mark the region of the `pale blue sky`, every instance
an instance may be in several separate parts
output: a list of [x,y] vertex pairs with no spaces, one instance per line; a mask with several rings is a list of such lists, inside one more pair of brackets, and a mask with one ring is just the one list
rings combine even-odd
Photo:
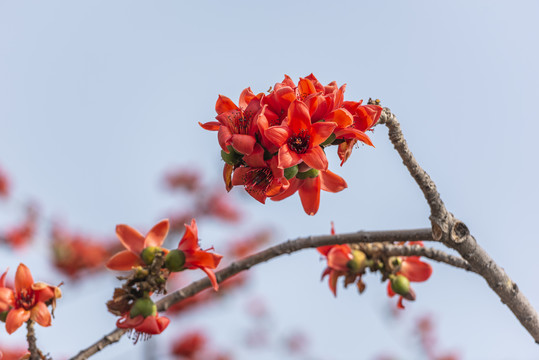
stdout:
[[[434,179],[449,210],[466,222],[478,241],[513,278],[535,307],[539,309],[537,224],[539,193],[538,149],[539,117],[535,108],[539,96],[538,5],[537,1],[383,1],[371,2],[273,1],[269,2],[13,1],[0,1],[0,165],[12,175],[16,198],[34,197],[42,203],[48,216],[61,216],[76,228],[112,235],[116,223],[153,225],[172,203],[159,188],[160,174],[172,165],[194,163],[218,180],[222,166],[215,134],[202,130],[196,122],[212,121],[218,93],[236,100],[243,88],[250,86],[256,92],[264,91],[287,74],[296,79],[312,72],[323,82],[347,83],[346,100],[376,97],[396,113],[415,156]],[[374,276],[367,276],[368,292],[359,297],[354,290],[340,291],[336,300],[318,278],[324,266],[312,250],[260,266],[250,290],[270,300],[276,335],[294,328],[306,328],[312,341],[310,352],[320,359],[368,358],[383,351],[402,354],[402,359],[415,359],[418,355],[383,314],[386,303],[385,286]],[[331,168],[346,179],[350,188],[338,194],[323,194],[319,213],[314,217],[305,216],[297,197],[265,206],[244,197],[254,225],[267,221],[277,225],[283,240],[309,234],[326,234],[333,219],[338,231],[428,227],[428,207],[388,141],[386,129],[379,128],[371,136],[376,148],[359,148],[341,169],[335,155],[330,155]],[[427,312],[436,313],[443,346],[460,349],[464,359],[537,359],[538,347],[480,277],[436,263],[431,281],[415,286],[418,300],[407,308],[407,318]],[[114,318],[104,313],[114,280],[112,274],[96,283],[65,289],[65,305],[60,302],[53,328],[38,329],[39,340],[50,353],[70,355],[112,329]],[[236,348],[241,340],[234,334],[247,326],[236,319],[246,299],[240,296],[168,329],[168,337],[197,324],[214,323],[212,334],[222,347]],[[18,258],[0,248],[0,269],[8,265],[14,270],[21,259],[30,263],[47,251],[40,243]],[[116,354],[138,353],[125,339],[94,359],[114,359]],[[217,225],[201,223],[202,238],[218,245],[220,229]],[[276,354],[262,355],[237,349],[238,359],[274,359]],[[0,343],[23,338],[22,330],[9,339],[0,331]],[[1,206],[0,221],[7,221],[11,207]]]

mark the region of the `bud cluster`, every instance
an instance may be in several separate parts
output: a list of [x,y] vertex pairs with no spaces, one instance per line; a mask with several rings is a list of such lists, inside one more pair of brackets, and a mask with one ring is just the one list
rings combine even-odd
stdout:
[[[355,282],[359,292],[363,293],[366,287],[361,277],[368,271],[381,273],[382,281],[388,280],[387,291],[389,297],[399,295],[398,307],[404,310],[403,299],[413,301],[416,297],[414,290],[410,287],[410,282],[424,282],[432,275],[432,267],[427,263],[420,261],[418,256],[399,257],[393,256],[389,257],[383,254],[380,250],[382,244],[372,243],[373,244],[333,245],[316,248],[327,260],[327,267],[323,273],[322,278],[329,275],[329,287],[336,297],[336,288],[339,277],[344,277],[344,283],[345,287]],[[408,245],[424,245],[420,242],[412,242]]]

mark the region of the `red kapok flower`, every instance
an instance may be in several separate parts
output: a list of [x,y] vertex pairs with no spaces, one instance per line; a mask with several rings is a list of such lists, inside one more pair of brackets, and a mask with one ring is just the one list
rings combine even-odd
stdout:
[[157,314],[144,317],[143,315],[139,315],[135,317],[131,318],[129,311],[119,319],[116,324],[118,328],[127,329],[132,329],[132,331],[136,332],[135,343],[139,340],[139,336],[143,335],[145,339],[153,335],[160,334],[166,329],[170,322],[168,318]]
[[211,253],[206,250],[201,249],[198,243],[198,232],[195,219],[192,220],[190,225],[185,224],[186,231],[179,243],[178,248],[185,256],[185,262],[183,266],[186,269],[193,269],[198,268],[205,272],[210,280],[214,289],[217,291],[219,287],[214,273],[209,269],[215,269],[219,264],[222,258],[222,255]]
[[[396,276],[403,276],[410,282],[423,282],[429,279],[432,273],[432,268],[430,264],[420,261],[418,256],[411,256],[407,257],[401,257],[399,258],[402,262],[399,269],[396,274]],[[387,288],[388,296],[392,297],[398,293],[392,288],[392,281],[390,280]],[[397,307],[404,310],[403,300],[406,295],[399,294],[400,295]],[[414,300],[415,294],[410,286],[410,296],[409,300]],[[422,242],[410,242],[411,245],[415,244],[423,246]]]
[[325,246],[317,248],[320,254],[326,257],[328,266],[324,271],[322,275],[322,280],[327,275],[329,275],[329,286],[334,295],[336,296],[336,286],[338,278],[347,274],[351,270],[348,266],[349,261],[353,259],[352,249],[346,244],[341,245],[335,245]]
[[278,156],[279,162],[279,167],[285,169],[298,164],[303,161],[310,167],[320,170],[327,170],[328,166],[328,162],[325,153],[319,145],[323,143],[332,133],[336,126],[334,122],[318,122],[311,125],[311,120],[309,110],[306,104],[298,100],[294,100],[288,109],[288,118],[282,123],[285,125],[271,127],[265,131],[266,137],[276,145],[280,147]]
[[240,96],[238,108],[228,97],[219,94],[215,109],[218,114],[216,118],[218,122],[199,123],[204,129],[212,131],[218,131],[218,140],[224,152],[229,152],[227,146],[231,145],[234,149],[243,154],[250,154],[253,150],[256,140],[255,136],[258,130],[257,119],[261,109],[260,100],[263,94],[255,95],[250,88],[245,88]]
[[6,322],[6,330],[10,334],[17,330],[22,324],[30,319],[42,326],[47,327],[51,325],[51,315],[47,307],[46,302],[51,301],[54,310],[56,299],[61,297],[61,292],[59,288],[40,282],[34,283],[32,276],[29,269],[25,265],[21,263],[17,269],[15,277],[15,287],[13,290],[9,288],[5,287],[5,278],[7,271],[0,278],[0,311],[8,311]]
[[243,185],[248,193],[259,202],[264,203],[267,197],[271,197],[281,193],[290,185],[284,174],[284,170],[277,165],[278,160],[275,156],[268,161],[264,161],[264,151],[259,144],[250,156],[245,156],[244,160],[247,166],[242,166],[234,170],[232,181],[233,186]]
[[[142,258],[142,253],[145,248],[153,247],[160,248],[169,231],[169,220],[167,219],[161,221],[152,228],[145,237],[139,232],[133,228],[127,225],[121,224],[116,226],[116,234],[121,243],[127,250],[116,253],[113,257],[109,259],[106,265],[110,270],[125,271],[131,270],[135,266],[143,266],[145,263]],[[161,249],[166,253],[166,249]]]

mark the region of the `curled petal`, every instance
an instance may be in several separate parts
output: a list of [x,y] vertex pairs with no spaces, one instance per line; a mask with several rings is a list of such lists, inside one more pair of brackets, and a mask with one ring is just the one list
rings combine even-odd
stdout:
[[347,188],[347,183],[343,178],[328,170],[320,173],[321,183],[321,188],[322,190],[334,193],[339,192]]
[[218,115],[219,114],[220,114],[227,111],[234,110],[239,110],[239,108],[235,105],[231,99],[225,96],[221,95],[220,94],[216,103],[215,109]]
[[288,127],[286,126],[274,126],[267,129],[264,134],[267,139],[274,144],[280,147],[284,145],[287,141],[290,136],[290,131]]
[[225,184],[226,191],[229,192],[232,188],[233,187],[232,178],[233,166],[229,164],[225,163],[223,170],[223,177]]
[[137,255],[141,253],[144,248],[144,244],[145,240],[144,236],[139,232],[133,228],[125,224],[121,224],[116,226],[116,234],[118,238],[125,248],[131,251]]
[[337,294],[337,290],[336,288],[338,279],[340,275],[340,273],[339,272],[334,270],[330,270],[329,274],[329,278],[328,282],[330,289],[336,298]]
[[351,253],[351,250],[349,246],[345,244],[346,245],[337,245],[333,246],[328,253],[327,257],[328,261],[328,267],[332,268],[332,269],[345,272],[349,270],[347,264],[353,257]]
[[178,246],[178,249],[184,251],[195,251],[200,249],[198,242],[198,232],[196,222],[193,218],[190,225],[185,224],[186,230]]
[[145,237],[144,247],[153,246],[160,247],[165,239],[168,233],[170,225],[168,219],[164,219],[154,226]]
[[232,145],[236,151],[242,154],[249,155],[253,152],[256,142],[256,138],[250,135],[240,134],[233,134],[231,137],[231,141]]
[[0,288],[5,287],[5,280],[7,273],[9,269],[8,267],[5,272],[0,277]]
[[8,314],[6,320],[6,330],[10,335],[14,332],[25,322],[30,318],[30,311],[26,310],[23,308],[19,308],[15,309],[11,309]]
[[215,291],[218,291],[219,288],[215,274],[210,270],[204,267],[202,267],[201,270],[203,270],[207,275],[209,279],[212,284],[212,286]]
[[318,122],[313,124],[311,133],[312,139],[311,137],[312,147],[316,147],[325,141],[333,132],[337,125],[335,122]]
[[217,122],[211,121],[213,122],[209,122],[203,123],[199,122],[199,125],[206,130],[213,131],[217,131],[221,125],[219,122]]
[[218,254],[212,253],[206,251],[198,250],[200,251],[189,252],[185,252],[186,257],[185,262],[185,266],[189,268],[195,267],[200,268],[206,268],[215,269],[219,264],[223,256]]
[[39,302],[31,309],[31,313],[30,318],[35,321],[40,325],[44,327],[47,327],[51,325],[51,315],[44,302]]

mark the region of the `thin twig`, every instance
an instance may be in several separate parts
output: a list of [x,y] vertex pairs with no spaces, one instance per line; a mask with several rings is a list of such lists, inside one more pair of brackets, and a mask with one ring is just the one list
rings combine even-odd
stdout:
[[37,347],[35,334],[34,325],[35,322],[33,320],[29,319],[26,323],[27,323],[27,334],[28,350],[30,353],[30,360],[39,360],[40,358],[39,351]]
[[388,127],[390,139],[410,173],[422,191],[429,205],[431,212],[430,218],[432,225],[433,239],[441,241],[447,246],[456,250],[472,267],[474,271],[483,277],[491,288],[509,308],[534,339],[539,344],[539,318],[536,311],[519,289],[516,283],[514,283],[501,267],[491,258],[470,233],[467,226],[452,215],[445,207],[433,181],[417,162],[407,145],[396,117],[388,108],[384,108],[380,121]]
[[[418,245],[408,246],[400,246],[391,244],[395,242],[416,241],[422,240],[427,241],[432,239],[430,229],[418,229],[414,230],[361,232],[335,235],[311,236],[287,241],[230,264],[229,266],[215,273],[218,282],[220,283],[229,278],[256,265],[285,254],[289,254],[303,249],[314,248],[321,246],[348,243],[364,244],[377,243],[388,243],[384,245],[380,244],[382,251],[388,251],[388,256],[409,256],[413,255],[428,257],[436,261],[443,262],[456,267],[470,270],[470,266],[462,259],[444,253],[440,250],[424,248]],[[212,286],[208,278],[204,278],[170,294],[155,303],[159,312],[164,311],[174,304],[193,296],[202,291]],[[116,329],[100,340],[69,360],[82,360],[87,358],[107,346],[118,341],[126,330]]]

